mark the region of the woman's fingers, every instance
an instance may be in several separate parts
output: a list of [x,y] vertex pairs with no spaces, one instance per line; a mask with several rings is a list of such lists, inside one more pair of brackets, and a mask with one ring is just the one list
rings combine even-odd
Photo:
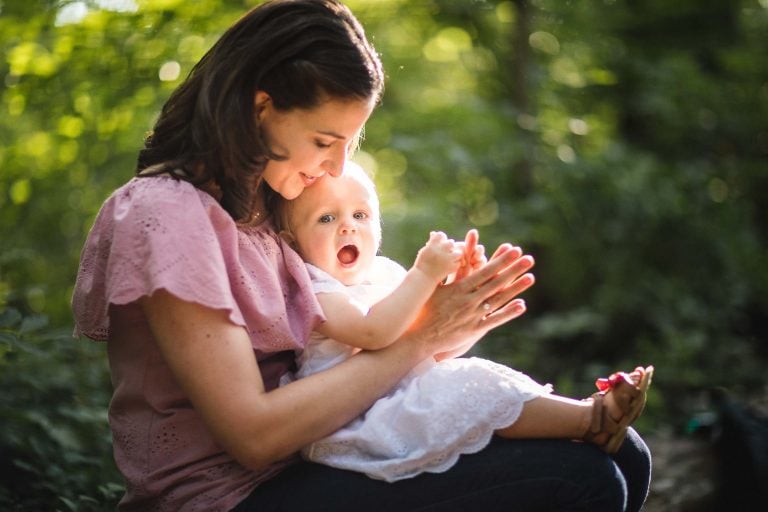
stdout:
[[535,262],[532,256],[522,254],[522,249],[504,243],[494,254],[487,264],[464,279],[461,283],[467,291],[476,291],[483,299],[493,295],[533,267]]
[[496,251],[487,265],[465,280],[471,287],[465,291],[469,294],[470,308],[475,307],[483,330],[489,330],[521,315],[525,312],[525,302],[515,298],[532,286],[535,282],[534,274],[528,272],[534,265],[534,259],[528,255],[521,255],[521,249],[510,246]]
[[469,255],[473,254],[479,239],[479,232],[475,229],[469,229],[465,237],[465,250],[468,256]]
[[464,255],[465,265],[460,266],[455,276],[454,280],[459,280],[465,278],[472,271],[472,262],[475,257],[475,254],[479,238],[479,232],[475,229],[470,229],[466,234],[463,246],[464,246]]
[[531,273],[526,273],[513,281],[492,296],[486,297],[482,304],[483,308],[491,314],[513,301],[519,295],[532,286],[535,282],[535,276]]
[[514,249],[515,247],[508,243],[504,243],[499,246],[491,257],[491,259],[497,258],[498,257],[504,254],[511,249]]
[[514,299],[491,313],[487,315],[483,318],[484,328],[486,332],[506,323],[523,315],[526,310],[526,305],[524,299]]

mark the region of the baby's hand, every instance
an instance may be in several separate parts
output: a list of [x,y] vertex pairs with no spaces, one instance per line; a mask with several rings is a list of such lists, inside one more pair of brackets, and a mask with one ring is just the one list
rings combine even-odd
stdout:
[[431,232],[430,237],[425,246],[418,252],[414,266],[432,279],[437,283],[442,281],[450,274],[456,271],[461,263],[464,256],[463,252],[456,242],[450,239],[442,232]]

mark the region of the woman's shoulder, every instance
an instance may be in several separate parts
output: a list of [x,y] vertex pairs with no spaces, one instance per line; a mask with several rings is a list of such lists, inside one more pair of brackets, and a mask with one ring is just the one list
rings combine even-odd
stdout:
[[188,182],[168,176],[154,176],[150,177],[134,177],[111,194],[102,206],[97,224],[105,222],[109,225],[121,225],[125,227],[135,224],[138,228],[144,227],[161,226],[181,228],[185,226],[192,227],[202,221],[208,222],[231,224],[234,228],[234,221],[212,196]]
[[189,182],[169,176],[157,176],[135,177],[114,191],[109,200],[135,203],[137,207],[146,204],[147,206],[156,205],[160,206],[177,205],[181,202],[185,206],[189,206],[188,201],[199,202],[206,206],[212,204],[218,205],[215,199],[207,193],[194,186]]

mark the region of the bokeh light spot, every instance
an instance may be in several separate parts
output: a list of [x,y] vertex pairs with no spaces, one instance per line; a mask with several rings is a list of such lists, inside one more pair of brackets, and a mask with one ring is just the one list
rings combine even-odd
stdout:
[[177,80],[180,76],[181,68],[180,64],[176,61],[168,61],[163,64],[160,68],[159,73],[159,79],[166,82],[173,81]]

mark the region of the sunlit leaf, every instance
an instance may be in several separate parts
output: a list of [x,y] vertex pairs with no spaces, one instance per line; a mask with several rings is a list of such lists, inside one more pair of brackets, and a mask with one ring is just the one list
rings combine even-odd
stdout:
[[20,179],[14,182],[13,182],[10,188],[10,197],[12,202],[17,205],[24,204],[30,199],[31,193],[31,185],[29,179]]
[[11,74],[21,76],[28,74],[43,76],[49,76],[53,74],[57,71],[59,64],[58,58],[53,55],[43,46],[35,42],[23,42],[10,49],[7,56],[7,61],[10,67]]
[[439,62],[450,62],[458,60],[462,52],[469,50],[472,45],[471,38],[465,30],[457,27],[449,27],[443,29],[426,43],[423,48],[423,53],[428,60]]
[[81,117],[65,115],[58,119],[58,132],[65,137],[76,138],[82,134],[84,127],[84,123]]

